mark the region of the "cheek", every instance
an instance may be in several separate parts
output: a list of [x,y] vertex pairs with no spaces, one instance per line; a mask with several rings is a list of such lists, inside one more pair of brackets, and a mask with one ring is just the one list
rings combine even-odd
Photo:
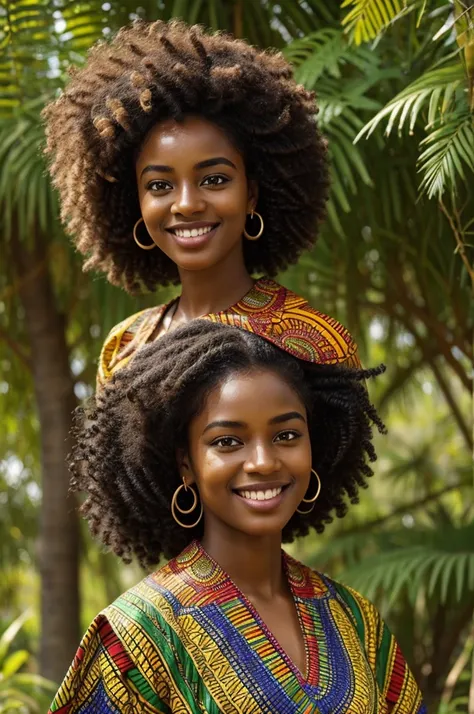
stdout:
[[207,452],[198,455],[195,461],[196,479],[200,491],[203,495],[203,499],[211,501],[218,497],[222,497],[223,492],[227,489],[228,484],[235,472],[235,460],[231,458],[224,458],[220,455]]
[[168,202],[162,198],[152,197],[149,193],[145,192],[139,196],[140,207],[143,217],[148,217],[158,216],[168,210],[169,200]]
[[224,191],[216,191],[210,201],[214,206],[219,207],[221,211],[225,212],[226,214],[233,215],[244,218],[247,210],[247,204],[248,200],[247,195],[247,189],[241,184],[235,184]]

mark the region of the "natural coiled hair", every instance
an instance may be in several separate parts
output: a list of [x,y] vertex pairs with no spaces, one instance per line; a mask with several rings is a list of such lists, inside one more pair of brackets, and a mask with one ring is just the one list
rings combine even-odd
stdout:
[[183,529],[172,518],[170,507],[173,494],[181,482],[176,457],[177,449],[186,449],[190,422],[201,410],[209,393],[231,375],[254,368],[277,373],[295,390],[306,405],[314,466],[320,477],[322,489],[313,511],[307,515],[294,514],[283,530],[283,541],[288,542],[314,528],[319,533],[335,516],[344,517],[348,502],[358,503],[358,488],[366,488],[366,479],[373,474],[369,464],[376,459],[372,438],[372,424],[384,433],[385,428],[367,394],[364,380],[384,370],[355,370],[339,366],[317,365],[300,361],[248,331],[196,319],[185,326],[140,349],[128,365],[116,373],[87,409],[77,411],[73,430],[77,443],[68,461],[72,472],[72,490],[88,494],[81,508],[94,535],[126,561],[135,556],[142,565],[156,564],[162,555],[174,558],[192,539],[202,537],[202,522],[194,529]]
[[297,260],[301,252],[313,245],[325,210],[328,188],[326,145],[316,126],[314,94],[294,82],[291,67],[279,52],[261,51],[224,33],[207,33],[200,27],[174,20],[168,23],[139,21],[119,31],[111,42],[101,41],[90,50],[85,67],[74,71],[64,93],[44,110],[51,175],[61,197],[61,216],[81,253],[87,256],[85,268],[103,270],[111,283],[123,285],[130,292],[179,281],[177,266],[160,250],[145,252],[134,243],[132,229],[140,214],[135,174],[136,154],[150,129],[165,118],[180,121],[190,115],[202,117],[221,127],[243,156],[248,177],[257,181],[259,188],[258,210],[265,220],[265,233],[258,242],[244,241],[244,256],[249,272],[262,272],[271,276]]

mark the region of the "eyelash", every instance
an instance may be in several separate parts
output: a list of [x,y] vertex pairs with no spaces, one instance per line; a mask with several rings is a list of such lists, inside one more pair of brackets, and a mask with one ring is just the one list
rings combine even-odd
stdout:
[[[211,446],[214,446],[218,448],[233,448],[237,445],[241,445],[241,441],[235,437],[228,436],[226,437],[220,437],[211,442]],[[286,442],[290,442],[297,439],[302,435],[298,432],[293,430],[285,430],[276,435],[273,441],[278,443],[279,441]],[[287,439],[278,439],[284,435],[289,435],[293,438]],[[221,444],[225,441],[230,441],[237,442],[234,444]]]
[[218,174],[214,174],[204,178],[201,185],[205,185],[205,182],[211,179],[220,179],[220,183],[213,183],[207,185],[217,186],[221,186],[228,182],[229,182],[229,178],[223,175]]
[[[147,186],[147,190],[158,191],[162,191],[167,189],[165,188],[172,188],[170,184],[165,181],[159,180],[152,180]],[[161,188],[154,188],[159,184],[163,185],[162,186]]]
[[[237,445],[240,445],[241,443],[239,440],[234,437],[227,436],[229,437],[220,437],[211,442],[211,446],[215,446],[219,448],[232,448]],[[231,445],[229,444],[225,444],[221,443],[226,441],[232,441],[237,443]]]
[[[216,186],[221,186],[230,181],[228,177],[218,174],[213,174],[205,177],[201,183],[201,185]],[[156,191],[164,191],[168,189],[173,189],[172,185],[167,182],[163,180],[152,180],[147,186],[147,190]],[[220,183],[214,183],[204,184],[211,179],[220,179]],[[155,187],[161,183],[161,188]]]

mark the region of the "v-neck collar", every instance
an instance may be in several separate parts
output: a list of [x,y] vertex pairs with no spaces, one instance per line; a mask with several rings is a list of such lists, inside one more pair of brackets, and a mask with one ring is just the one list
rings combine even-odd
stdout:
[[209,588],[214,593],[216,604],[226,604],[231,601],[236,604],[226,609],[227,617],[252,648],[249,633],[252,633],[252,640],[256,642],[255,626],[259,629],[265,640],[269,642],[274,650],[301,686],[307,685],[316,686],[318,682],[318,645],[314,632],[313,622],[306,606],[307,600],[324,597],[329,593],[323,581],[314,582],[310,575],[310,571],[287,554],[282,550],[282,564],[294,602],[302,634],[305,652],[305,673],[301,672],[288,655],[263,620],[254,606],[217,562],[212,558],[198,541],[193,541],[175,561],[179,570],[196,592],[196,605],[204,604],[209,598]]
[[[274,289],[279,286],[272,280],[264,277],[254,281],[250,289],[238,300],[234,303],[220,311],[206,313],[195,319],[211,319],[215,318],[219,321],[225,313],[239,313],[246,312],[255,308],[261,301],[261,292],[258,287],[263,284]],[[149,336],[157,333],[163,322],[164,317],[169,313],[173,306],[177,306],[180,296],[177,296],[168,302],[158,307],[154,322]]]

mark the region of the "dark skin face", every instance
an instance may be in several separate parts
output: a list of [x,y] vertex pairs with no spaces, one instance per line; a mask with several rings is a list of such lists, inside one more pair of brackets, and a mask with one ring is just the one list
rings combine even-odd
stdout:
[[196,482],[204,509],[205,529],[203,541],[210,544],[215,540],[222,540],[224,530],[233,538],[267,538],[281,542],[281,532],[301,502],[308,488],[311,468],[311,447],[304,404],[292,388],[276,373],[259,371],[237,374],[229,378],[217,389],[210,394],[201,413],[191,422],[189,433],[189,453],[182,463],[181,476],[190,484]]
[[311,469],[311,447],[305,406],[299,396],[282,377],[271,371],[255,371],[233,374],[209,395],[202,410],[190,423],[188,453],[179,455],[180,473],[186,484],[197,488],[204,512],[204,526],[203,547],[222,567],[251,602],[270,631],[297,668],[304,676],[307,666],[304,641],[293,597],[282,571],[281,552],[281,531],[308,492]]
[[[223,131],[215,125],[200,117],[188,117],[182,122],[168,120],[157,124],[148,134],[136,161],[136,173],[141,211],[149,235],[156,244],[178,267],[180,273],[201,272],[207,276],[210,269],[222,269],[223,265],[234,265],[234,270],[241,270],[243,265],[242,242],[246,216],[255,207],[257,200],[257,188],[254,182],[248,182],[243,157]],[[138,234],[144,244],[150,241],[141,225]]]

